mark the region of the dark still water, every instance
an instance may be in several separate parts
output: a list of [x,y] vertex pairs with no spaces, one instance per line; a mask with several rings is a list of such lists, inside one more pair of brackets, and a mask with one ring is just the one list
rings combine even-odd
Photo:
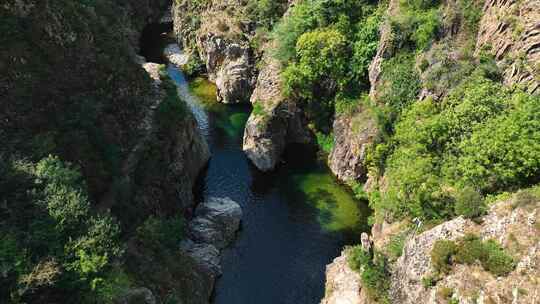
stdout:
[[218,103],[215,96],[215,87],[204,79],[196,79],[188,83],[179,69],[170,65],[167,72],[179,87],[179,94],[187,101],[211,147],[212,157],[207,171],[203,177],[198,195],[201,199],[211,196],[228,197],[239,203],[243,210],[242,228],[232,246],[224,250],[222,259],[223,275],[217,282],[214,303],[219,304],[317,304],[324,295],[325,265],[338,255],[345,244],[358,243],[360,233],[366,230],[366,219],[369,211],[365,204],[356,201],[348,191],[336,182],[325,166],[317,162],[314,153],[305,147],[299,146],[290,147],[286,154],[285,161],[276,172],[262,173],[250,164],[242,150],[243,130],[250,111],[250,106],[231,106]]

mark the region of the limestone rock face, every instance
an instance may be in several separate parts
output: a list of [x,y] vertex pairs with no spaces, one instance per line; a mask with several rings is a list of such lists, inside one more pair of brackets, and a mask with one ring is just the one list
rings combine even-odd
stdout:
[[352,117],[344,115],[337,117],[334,123],[333,127],[335,139],[334,147],[328,159],[329,165],[333,173],[342,181],[355,180],[365,180],[367,173],[367,169],[364,162],[365,162],[367,151],[378,131],[375,119],[369,116],[365,110],[360,110],[361,112],[353,115]]
[[422,278],[429,275],[432,267],[430,257],[431,251],[436,241],[441,240],[455,240],[465,235],[465,228],[469,223],[461,217],[442,224],[413,238],[407,242],[403,251],[403,255],[397,261],[395,270],[392,275],[392,298],[396,300],[396,303],[423,303],[429,296],[430,291],[422,287]]
[[288,100],[282,96],[281,87],[281,65],[274,59],[269,56],[265,56],[263,63],[263,67],[258,77],[256,86],[251,99],[254,109],[247,122],[243,142],[243,149],[248,157],[258,169],[265,171],[272,170],[277,164],[287,144],[292,143],[307,143],[311,142],[311,135],[306,126],[306,123],[301,110],[294,101]]
[[215,246],[210,244],[196,243],[189,239],[183,241],[180,245],[180,249],[188,255],[192,257],[197,264],[208,271],[210,273],[212,273],[214,278],[222,274],[221,270],[220,259],[220,252]]
[[531,93],[540,93],[540,72],[539,68],[540,62],[540,1],[536,0],[519,1],[515,0],[508,1],[502,0],[489,0],[484,3],[483,13],[477,38],[476,53],[486,50],[495,56],[496,61],[503,71],[504,83],[509,86],[520,85],[527,91]]
[[207,33],[198,37],[197,42],[201,59],[206,63],[206,67],[208,74],[210,80],[216,83],[218,91],[218,100],[226,104],[234,103],[247,102],[251,94],[253,85],[253,67],[250,62],[251,58],[249,46],[242,45],[219,36],[213,33]]
[[[208,1],[204,6],[195,6],[188,1],[174,1],[172,12],[174,23],[174,31],[178,41],[186,51],[196,53],[204,64],[210,80],[216,84],[218,91],[218,101],[229,104],[248,102],[254,87],[256,76],[255,60],[249,42],[245,37],[249,33],[249,28],[235,21],[242,15],[242,8],[246,5],[238,0],[227,1],[221,0],[219,1]],[[196,14],[197,18],[197,26],[193,25],[193,18]],[[227,11],[234,15],[228,15]]]
[[236,231],[239,229],[242,215],[241,207],[235,202],[228,198],[221,198],[213,197],[202,203],[198,206],[195,213],[195,218],[189,223],[188,233],[191,239],[196,242],[214,245],[217,249],[223,249],[234,239]]
[[339,257],[335,258],[331,264],[327,265],[326,269],[326,273],[325,296],[321,302],[321,304],[362,304],[367,303],[367,299],[365,295],[362,291],[362,286],[359,274],[351,269],[348,265],[347,256],[347,250],[344,250]]

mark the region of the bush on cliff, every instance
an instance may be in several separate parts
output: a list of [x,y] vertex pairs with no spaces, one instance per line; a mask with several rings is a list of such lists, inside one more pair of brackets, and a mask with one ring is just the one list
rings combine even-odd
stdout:
[[456,263],[463,264],[472,264],[479,262],[486,271],[490,272],[496,276],[503,276],[509,274],[515,267],[515,261],[496,241],[492,240],[483,241],[477,236],[473,234],[468,234],[456,241],[443,240],[439,240],[435,243],[431,253],[431,261],[435,271],[441,273],[446,273],[450,271],[452,264]]
[[500,84],[486,77],[481,71],[477,71],[458,86],[441,102],[436,103],[429,99],[412,104],[404,113],[395,125],[395,133],[390,143],[393,148],[385,167],[388,184],[380,202],[374,202],[375,211],[380,211],[387,216],[400,218],[406,216],[421,217],[427,219],[442,219],[452,217],[456,211],[467,216],[476,216],[482,213],[482,199],[459,197],[466,187],[473,187],[483,195],[529,185],[537,182],[540,175],[540,127],[538,113],[540,104],[539,97],[506,89]]

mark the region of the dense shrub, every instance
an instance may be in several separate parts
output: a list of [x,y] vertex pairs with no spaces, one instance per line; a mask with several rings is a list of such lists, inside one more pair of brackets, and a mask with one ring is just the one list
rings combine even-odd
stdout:
[[178,124],[178,123],[183,121],[189,112],[185,103],[180,97],[178,93],[178,88],[168,76],[162,76],[162,85],[165,91],[165,95],[163,99],[157,108],[157,112],[156,119],[159,125],[162,130],[172,130],[174,133]]
[[10,193],[1,193],[0,201],[9,198],[6,207],[9,211],[0,223],[3,232],[0,235],[0,264],[7,277],[1,278],[3,285],[2,301],[6,295],[13,301],[31,301],[45,289],[58,289],[68,294],[68,298],[76,299],[88,292],[97,292],[105,281],[104,277],[115,260],[122,256],[123,252],[119,227],[115,220],[108,215],[99,216],[92,214],[85,183],[78,171],[71,165],[62,161],[57,156],[50,156],[35,164],[7,159],[0,170],[10,179]]
[[513,258],[506,253],[502,247],[493,240],[482,241],[477,235],[469,234],[456,242],[445,240],[440,240],[435,243],[431,255],[431,260],[435,271],[445,273],[449,271],[452,263],[471,264],[478,262],[482,265],[485,270],[497,276],[504,276],[511,272],[515,267],[515,262]]
[[321,150],[325,152],[326,153],[330,153],[332,150],[334,146],[334,138],[332,133],[328,134],[324,134],[320,132],[316,132],[316,139],[317,143]]
[[389,303],[389,297],[388,292],[390,288],[390,275],[388,268],[386,257],[379,253],[375,253],[373,257],[368,252],[364,251],[360,245],[351,248],[348,252],[348,263],[350,268],[360,273],[363,286],[366,288],[368,296],[373,300],[379,303]]
[[164,249],[172,251],[177,249],[184,234],[184,220],[180,217],[175,217],[166,219],[154,217],[149,217],[137,231],[138,239],[144,243],[146,248],[150,248],[157,252]]
[[339,104],[338,109],[346,109],[350,113],[357,103],[349,102],[358,100],[362,90],[367,90],[367,68],[376,51],[378,42],[378,29],[384,7],[377,8],[372,4],[362,1],[339,1],[305,0],[296,4],[275,28],[272,35],[277,44],[274,56],[284,64],[285,68],[282,75],[284,80],[283,89],[286,95],[305,103],[305,109],[316,130],[328,133],[335,108],[333,104]]
[[392,217],[415,216],[427,219],[442,219],[451,217],[457,213],[470,217],[481,215],[484,209],[481,197],[465,188],[471,187],[483,195],[520,186],[526,186],[537,182],[540,172],[540,151],[538,146],[540,133],[538,116],[539,98],[518,91],[512,92],[496,82],[486,77],[482,71],[477,71],[459,85],[441,102],[436,103],[429,99],[413,104],[405,110],[395,125],[395,133],[390,143],[393,149],[385,164],[385,173],[388,178],[387,188],[379,202],[373,202],[376,211]]
[[383,103],[384,121],[380,122],[384,130],[389,133],[393,132],[392,126],[400,113],[416,100],[420,89],[420,79],[414,67],[415,60],[413,54],[405,53],[401,53],[382,63],[382,80],[383,84],[380,90],[381,97],[378,99]]
[[247,4],[246,8],[251,20],[254,20],[258,26],[261,26],[267,29],[271,29],[274,24],[278,21],[285,11],[287,5],[287,1],[283,0],[250,0]]
[[479,192],[470,187],[466,187],[459,190],[455,197],[455,202],[454,209],[457,216],[461,215],[467,218],[475,218],[485,213],[486,209],[486,206],[483,198]]
[[423,50],[427,48],[436,37],[440,28],[441,18],[440,10],[438,9],[439,1],[400,1],[400,13],[390,19],[394,41],[394,45],[401,48],[406,47],[416,48],[418,50]]
[[435,242],[435,243],[433,248],[431,252],[431,260],[434,270],[439,273],[444,273],[448,272],[451,268],[452,259],[453,255],[457,253],[457,247],[455,242],[447,240],[439,240]]

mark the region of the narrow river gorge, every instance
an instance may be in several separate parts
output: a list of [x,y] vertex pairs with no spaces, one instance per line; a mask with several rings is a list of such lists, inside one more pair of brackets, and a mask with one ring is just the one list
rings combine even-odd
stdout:
[[[222,257],[223,275],[218,279],[215,289],[213,302],[217,304],[270,303],[310,304],[319,302],[324,294],[325,266],[338,256],[344,246],[358,242],[360,233],[367,230],[367,218],[369,211],[367,204],[356,200],[348,189],[337,182],[324,163],[318,159],[316,151],[311,147],[299,145],[289,147],[285,153],[284,161],[275,172],[263,173],[250,164],[242,149],[242,141],[245,124],[250,112],[250,105],[227,105],[217,102],[215,85],[204,78],[186,79],[180,68],[168,63],[167,72],[177,86],[179,95],[188,104],[209,144],[212,156],[207,169],[199,179],[196,191],[197,201],[202,201],[209,197],[228,197],[241,205],[243,212],[242,227],[232,245],[224,250]],[[167,36],[160,34],[161,28],[146,31],[147,37],[143,42],[142,54],[150,61],[165,63],[160,56]]]

